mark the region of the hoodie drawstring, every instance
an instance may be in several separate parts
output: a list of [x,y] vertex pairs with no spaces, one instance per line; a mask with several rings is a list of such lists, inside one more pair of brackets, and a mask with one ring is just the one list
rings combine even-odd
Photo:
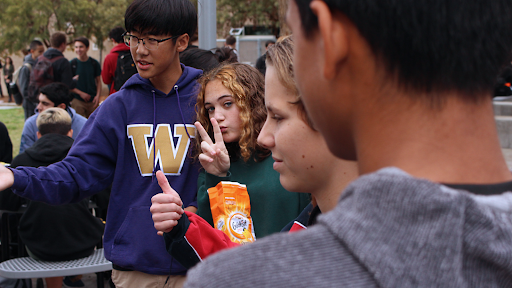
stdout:
[[[154,181],[156,177],[156,134],[155,136],[156,130],[156,101],[155,90],[152,90],[153,100],[153,164],[152,181]],[[178,89],[178,85],[174,85],[174,89],[176,93],[178,106],[180,113],[182,121],[182,123],[184,126],[186,133],[190,140],[191,138],[187,128],[183,114],[181,107],[179,93]]]
[[174,89],[176,93],[178,102],[178,106],[180,111],[180,113],[185,130],[190,140],[191,138],[188,132],[187,126],[186,126],[182,110],[181,108],[179,95],[178,90],[178,85],[174,85]]
[[152,90],[153,100],[153,160],[152,183],[156,178],[156,139],[155,135],[156,131],[156,101],[155,90]]

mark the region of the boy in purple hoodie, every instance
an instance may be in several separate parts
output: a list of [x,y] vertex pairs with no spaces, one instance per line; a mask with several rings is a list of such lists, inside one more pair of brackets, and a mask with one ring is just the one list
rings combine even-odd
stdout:
[[186,210],[195,212],[198,166],[192,164],[190,156],[191,141],[195,134],[194,121],[195,90],[197,78],[201,76],[201,71],[180,65],[179,55],[188,45],[189,35],[193,35],[197,27],[197,15],[194,6],[187,0],[136,0],[126,9],[124,42],[130,47],[132,56],[139,72],[130,78],[120,91],[113,94],[91,115],[65,159],[46,168],[18,168],[11,171],[0,166],[0,190],[10,187],[20,196],[53,204],[76,202],[112,185],[112,189],[104,238],[105,255],[114,265],[112,278],[117,287],[147,287],[153,285],[172,287],[179,285],[184,281],[186,270],[166,252],[163,238],[157,235],[150,213],[151,197],[161,191],[154,175],[155,171],[162,170],[173,187],[180,192]]

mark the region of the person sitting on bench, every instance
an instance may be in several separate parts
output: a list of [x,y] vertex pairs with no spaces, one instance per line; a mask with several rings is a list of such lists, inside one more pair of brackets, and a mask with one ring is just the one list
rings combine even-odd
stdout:
[[[96,246],[102,239],[104,225],[100,219],[92,215],[88,208],[88,198],[77,203],[54,206],[35,201],[22,200],[28,202],[26,211],[21,218],[19,224],[19,232],[21,240],[26,246],[28,254],[35,259],[49,261],[66,261],[86,257],[92,254]],[[59,108],[49,108],[39,114],[37,118],[37,124],[38,130],[37,134],[38,140],[29,148],[13,159],[12,166],[30,166],[34,167],[47,166],[63,159],[67,154],[73,143],[71,124],[71,118],[66,110]],[[46,278],[47,288],[62,287],[63,277]],[[21,204],[21,199],[15,200],[18,196],[7,190],[1,193],[11,193],[11,205]],[[17,211],[18,207],[12,208]]]

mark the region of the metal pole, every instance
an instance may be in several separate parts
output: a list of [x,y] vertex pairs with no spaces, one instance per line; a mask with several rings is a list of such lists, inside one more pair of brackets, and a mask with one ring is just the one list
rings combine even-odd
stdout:
[[206,49],[208,50],[216,47],[216,36],[217,38],[216,29],[216,0],[198,0],[198,30],[199,44],[199,48]]

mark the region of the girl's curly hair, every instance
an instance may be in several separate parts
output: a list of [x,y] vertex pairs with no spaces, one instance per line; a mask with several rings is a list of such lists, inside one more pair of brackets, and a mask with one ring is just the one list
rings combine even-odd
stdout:
[[[246,161],[254,154],[255,160],[261,160],[270,155],[270,151],[257,144],[257,139],[266,119],[267,114],[264,102],[264,79],[262,74],[256,69],[247,64],[237,63],[230,63],[220,66],[204,75],[199,79],[200,88],[197,99],[196,110],[197,121],[203,126],[213,140],[213,128],[210,122],[209,116],[204,104],[206,87],[211,81],[220,80],[223,86],[231,92],[235,103],[240,111],[241,127],[240,136],[237,145],[231,145],[225,144],[231,157],[238,155]],[[200,144],[202,141],[200,135],[197,135],[196,148],[197,157],[201,152]]]

